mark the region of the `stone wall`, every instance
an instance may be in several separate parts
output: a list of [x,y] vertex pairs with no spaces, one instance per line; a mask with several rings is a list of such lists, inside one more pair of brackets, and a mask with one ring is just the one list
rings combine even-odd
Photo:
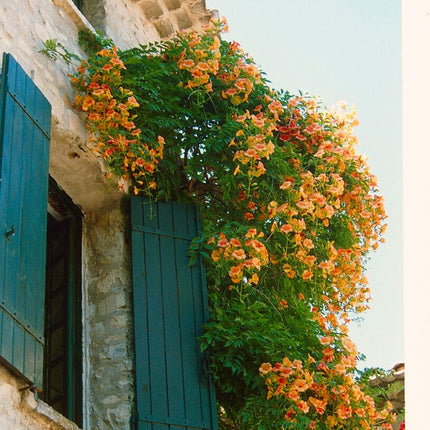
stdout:
[[[85,56],[78,46],[78,30],[99,30],[114,40],[121,49],[172,36],[176,30],[192,27],[199,30],[210,18],[203,0],[84,0],[83,15],[70,0],[0,0],[0,52],[11,53],[52,104],[52,124],[50,158],[50,174],[84,214],[83,237],[83,283],[84,429],[128,429],[134,398],[133,340],[131,298],[130,248],[128,227],[129,223],[124,194],[118,191],[117,184],[105,180],[103,163],[87,144],[88,136],[82,117],[72,108],[73,94],[67,75],[73,69],[60,60],[54,62],[40,52],[46,39],[56,39],[70,51]],[[29,390],[18,391],[25,385],[0,362],[0,428],[27,429],[77,429],[75,425],[66,420],[41,401],[36,401]]]
[[204,0],[125,0],[121,1],[113,0],[84,0],[83,12],[97,31],[104,33],[115,41],[120,48],[130,47],[140,43],[168,38],[174,35],[175,31],[191,28],[199,30],[209,21],[210,14],[206,9]]
[[123,210],[117,209],[106,213],[92,213],[87,217],[84,235],[85,260],[84,265],[86,269],[84,275],[88,287],[87,294],[88,305],[86,318],[91,329],[88,331],[89,339],[85,346],[89,364],[88,380],[90,389],[85,404],[92,428],[103,429],[128,429],[134,400],[133,317],[131,310],[132,299],[131,292],[130,236],[128,214]]

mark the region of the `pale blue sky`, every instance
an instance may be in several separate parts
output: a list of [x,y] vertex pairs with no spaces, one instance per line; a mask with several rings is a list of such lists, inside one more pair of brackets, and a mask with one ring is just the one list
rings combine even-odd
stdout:
[[206,0],[207,9],[216,9],[227,18],[230,30],[224,37],[239,42],[267,75],[273,87],[295,93],[299,90],[321,96],[325,105],[330,106],[340,100],[356,105],[360,125],[356,130],[359,141],[357,152],[366,155],[372,172],[377,176],[381,193],[385,197],[386,210],[389,217],[385,243],[372,256],[367,268],[367,274],[372,292],[372,309],[364,315],[364,321],[351,328],[351,337],[368,359],[358,367],[381,367],[389,370],[396,362],[404,361],[403,335],[402,240],[402,187],[401,158],[402,154],[401,48],[401,0],[267,0],[263,3],[259,0]]

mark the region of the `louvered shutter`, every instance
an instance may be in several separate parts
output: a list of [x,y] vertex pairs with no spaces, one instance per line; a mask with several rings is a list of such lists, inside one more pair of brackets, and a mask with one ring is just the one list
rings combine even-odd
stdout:
[[42,387],[43,371],[43,344],[46,236],[48,176],[51,108],[45,97],[10,54],[3,54],[0,101],[0,297],[0,356],[38,387]]
[[199,219],[196,207],[179,203],[151,203],[134,196],[131,203],[133,269],[137,404],[137,430],[156,430],[217,429],[216,406],[214,391],[207,372],[207,365],[200,351],[198,338],[202,333],[207,314],[207,294],[204,269],[201,262],[189,267],[186,255],[190,242],[199,232]]

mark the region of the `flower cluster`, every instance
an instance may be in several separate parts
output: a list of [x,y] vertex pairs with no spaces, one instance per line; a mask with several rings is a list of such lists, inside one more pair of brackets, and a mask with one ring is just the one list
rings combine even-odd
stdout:
[[[322,428],[327,429],[349,428],[370,429],[377,424],[381,428],[392,429],[391,423],[395,421],[396,417],[394,413],[390,413],[392,406],[388,401],[385,408],[377,411],[373,398],[365,394],[362,389],[355,381],[351,372],[355,365],[356,358],[354,354],[346,355],[333,350],[329,345],[323,351],[325,356],[319,362],[309,355],[305,363],[299,360],[290,361],[286,356],[281,362],[272,366],[270,363],[263,363],[260,368],[260,373],[265,379],[268,391],[267,398],[278,397],[283,399],[286,412],[284,416],[288,423],[295,423],[300,415],[308,418],[308,429]],[[321,344],[328,345],[334,339],[326,338],[321,338]]]
[[206,27],[203,36],[192,31],[184,32],[178,35],[178,40],[185,46],[177,60],[178,69],[189,71],[189,78],[185,88],[194,89],[203,89],[206,93],[214,92],[214,78],[219,79],[223,85],[221,93],[223,99],[229,100],[235,106],[247,101],[249,95],[253,89],[255,84],[261,81],[261,73],[252,61],[248,59],[237,43],[233,42],[229,46],[230,61],[226,64],[221,51],[221,44],[219,33],[229,31],[225,18],[221,21],[213,21]]
[[354,373],[357,363],[358,352],[355,345],[347,335],[348,331],[347,324],[340,325],[335,313],[330,313],[326,316],[322,315],[317,308],[313,308],[314,318],[319,324],[322,330],[319,339],[322,349],[319,361],[309,354],[305,362],[296,359],[292,361],[287,357],[283,358],[282,363],[264,363],[259,367],[260,375],[265,378],[268,400],[274,397],[282,397],[285,410],[285,418],[288,423],[295,423],[299,417],[307,417],[309,429],[330,429],[347,428],[370,429],[377,425],[381,428],[392,429],[391,424],[397,419],[391,403],[387,401],[384,409],[378,410],[372,397],[365,393],[354,377]]
[[[237,163],[234,172],[239,186],[235,203],[241,210],[245,222],[261,229],[265,247],[271,250],[270,264],[279,266],[287,277],[294,281],[300,280],[315,286],[320,293],[345,312],[366,310],[370,294],[362,266],[364,256],[384,240],[381,236],[386,227],[383,199],[376,194],[376,180],[369,172],[361,156],[356,155],[352,145],[356,140],[351,131],[356,121],[353,112],[319,112],[315,100],[293,97],[288,100],[288,109],[281,110],[282,105],[279,101],[275,108],[269,108],[270,115],[262,115],[259,120],[247,111],[242,116],[233,118],[242,125],[228,146],[239,146],[238,136],[249,135],[246,139],[247,149],[235,150],[232,160]],[[271,125],[255,134],[250,134],[251,124],[257,121]],[[216,252],[214,261],[219,264],[224,254]],[[269,180],[262,158],[266,159],[265,163],[273,175]],[[270,242],[283,245],[278,247],[270,246]]]
[[[218,35],[214,35],[213,39],[203,38],[198,34],[194,32],[185,32],[178,36],[182,41],[184,48],[177,59],[177,66],[179,70],[186,70],[190,75],[185,88],[192,89],[200,89],[208,93],[213,91],[211,77],[217,75],[219,71],[221,55],[220,50],[220,40]],[[197,45],[198,49],[194,49]]]
[[[257,272],[261,271],[261,267],[266,265],[268,261],[268,252],[264,244],[259,239],[264,235],[255,229],[250,229],[245,233],[243,242],[234,236],[229,241],[223,232],[220,233],[216,244],[217,248],[212,251],[211,257],[214,262],[218,262],[222,259],[228,262],[227,268],[229,277],[234,284],[244,281],[249,284],[258,284],[259,278]],[[209,240],[208,244],[216,243],[214,236]]]
[[122,71],[125,67],[123,61],[118,57],[117,47],[110,49],[104,49],[98,52],[96,58],[90,63],[84,60],[78,68],[76,74],[71,77],[71,81],[77,92],[74,105],[76,109],[87,113],[87,124],[93,136],[94,149],[102,155],[107,164],[116,175],[128,183],[131,177],[133,181],[135,195],[139,189],[146,187],[152,189],[156,188],[156,183],[148,176],[153,173],[159,160],[163,158],[164,140],[160,135],[156,144],[151,147],[140,139],[141,130],[137,128],[133,121],[137,115],[132,113],[139,105],[131,90],[122,87]]

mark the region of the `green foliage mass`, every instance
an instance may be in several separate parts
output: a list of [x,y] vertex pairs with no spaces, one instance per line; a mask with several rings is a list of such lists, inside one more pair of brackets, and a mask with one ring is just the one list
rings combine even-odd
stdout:
[[[259,367],[266,362],[281,362],[285,356],[305,363],[309,356],[318,362],[324,355],[320,338],[330,333],[333,338],[332,346],[339,355],[345,352],[340,332],[335,323],[325,325],[315,319],[315,309],[323,316],[352,311],[366,299],[355,300],[355,294],[361,287],[362,260],[372,244],[378,241],[383,213],[376,189],[362,160],[354,155],[348,116],[343,119],[329,112],[311,97],[272,90],[249,56],[232,43],[218,39],[219,28],[199,36],[193,33],[180,33],[173,40],[143,45],[117,53],[124,66],[114,77],[100,71],[114,58],[96,51],[113,48],[112,41],[86,34],[81,35],[81,44],[91,54],[74,78],[78,95],[93,102],[94,92],[89,91],[89,82],[95,83],[100,93],[99,82],[109,78],[109,93],[117,104],[126,102],[130,90],[139,105],[129,109],[129,118],[140,132],[139,139],[130,138],[130,133],[118,127],[107,132],[107,142],[101,142],[101,152],[111,172],[130,181],[131,188],[154,199],[191,202],[199,206],[202,216],[203,234],[194,240],[190,248],[190,264],[201,254],[205,258],[209,293],[210,317],[201,340],[202,350],[211,354],[211,373],[216,385],[221,427],[252,430],[306,428],[311,420],[298,414],[294,427],[285,420],[285,403],[275,396],[268,400],[264,377],[259,375]],[[144,148],[155,148],[160,135],[166,141],[163,153],[151,175],[135,176],[137,159]],[[53,58],[59,55],[68,62],[76,59],[54,40],[45,44],[45,52]],[[128,141],[126,149],[109,146],[109,139],[120,135]],[[340,272],[333,276],[318,265],[329,260]],[[235,239],[244,256],[233,257]],[[232,266],[243,273],[241,279],[235,279],[231,274]],[[340,258],[335,257],[336,250],[343,250]],[[90,124],[90,128],[97,134],[97,127]],[[218,244],[225,240],[229,248]],[[247,257],[248,267],[242,264]]]

